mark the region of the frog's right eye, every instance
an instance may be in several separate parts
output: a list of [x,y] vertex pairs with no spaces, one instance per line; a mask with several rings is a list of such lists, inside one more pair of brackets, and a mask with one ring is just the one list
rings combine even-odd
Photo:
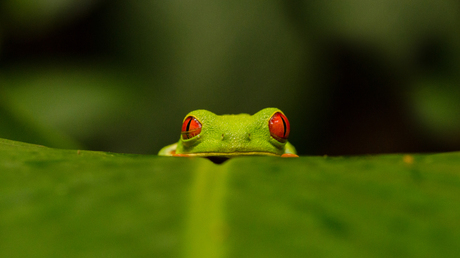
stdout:
[[287,141],[290,131],[290,125],[288,120],[286,116],[280,112],[276,112],[271,118],[269,122],[269,129],[271,136],[281,143],[285,143]]
[[193,138],[194,137],[200,134],[202,126],[200,122],[194,117],[190,116],[188,116],[184,121],[182,127],[181,135],[184,140]]

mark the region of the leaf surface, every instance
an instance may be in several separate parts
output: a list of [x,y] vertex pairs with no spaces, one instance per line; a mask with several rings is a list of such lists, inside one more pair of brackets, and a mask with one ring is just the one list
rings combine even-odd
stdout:
[[220,165],[201,158],[180,158],[57,149],[0,139],[0,249],[4,257],[137,257],[396,257],[457,257],[460,253],[460,152],[425,155],[406,155],[402,154],[354,157],[302,157],[294,159],[267,157],[252,157],[234,158]]

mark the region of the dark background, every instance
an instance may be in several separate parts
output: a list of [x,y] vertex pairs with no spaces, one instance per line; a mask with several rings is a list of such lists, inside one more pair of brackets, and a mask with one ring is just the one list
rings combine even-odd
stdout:
[[320,1],[219,1],[211,0],[189,1],[151,1],[3,0],[0,4],[0,137],[61,148],[79,148],[114,152],[156,154],[161,147],[178,141],[182,118],[190,111],[203,107],[218,114],[239,113],[254,113],[265,107],[277,107],[285,112],[291,123],[291,141],[302,155],[347,155],[404,152],[439,152],[460,150],[460,2],[451,0],[387,1],[344,0]]

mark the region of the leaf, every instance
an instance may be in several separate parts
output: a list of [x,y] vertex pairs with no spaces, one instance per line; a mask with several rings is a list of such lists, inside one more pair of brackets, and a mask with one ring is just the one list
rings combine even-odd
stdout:
[[348,257],[457,257],[460,253],[458,246],[460,239],[460,152],[426,155],[390,155],[355,157],[304,157],[293,159],[266,157],[233,158],[220,166],[202,158],[180,158],[55,149],[0,139],[0,248],[3,257],[108,257]]

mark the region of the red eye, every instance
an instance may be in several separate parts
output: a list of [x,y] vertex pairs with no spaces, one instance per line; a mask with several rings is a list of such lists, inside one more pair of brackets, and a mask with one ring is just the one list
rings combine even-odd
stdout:
[[186,118],[182,126],[182,132],[181,130],[182,139],[184,139],[184,140],[192,138],[200,134],[202,125],[201,124],[197,119],[191,116],[190,116]]
[[277,140],[282,143],[286,142],[290,132],[290,126],[289,122],[287,118],[283,113],[277,112],[272,117],[269,122],[269,128],[271,136]]

